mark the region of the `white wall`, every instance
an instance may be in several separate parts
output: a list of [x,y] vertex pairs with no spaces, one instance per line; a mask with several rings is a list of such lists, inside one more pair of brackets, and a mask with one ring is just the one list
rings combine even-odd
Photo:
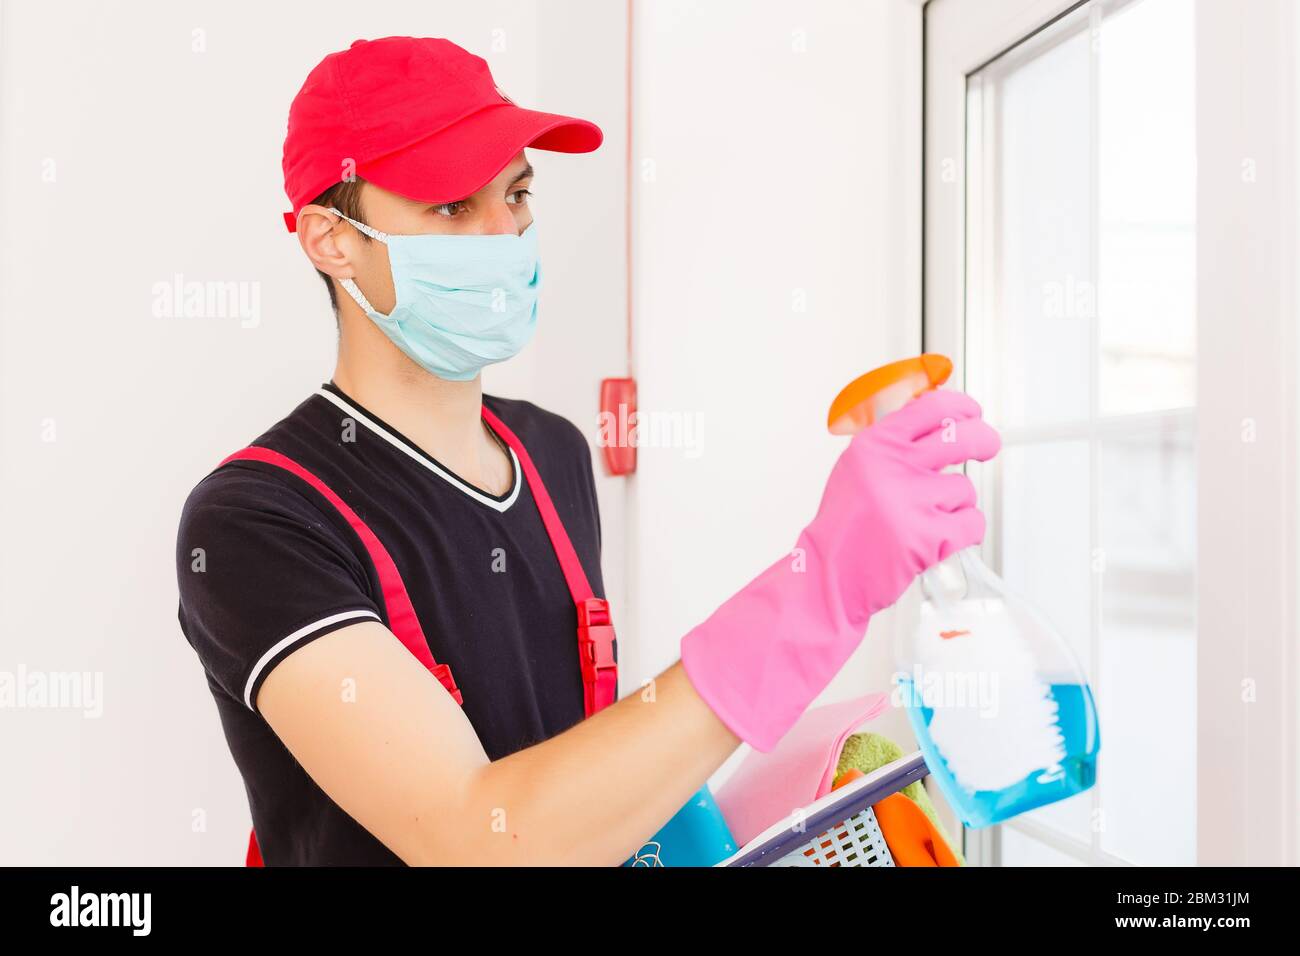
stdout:
[[[728,596],[789,550],[816,508],[825,477],[844,442],[826,433],[826,409],[842,384],[872,367],[920,351],[920,7],[904,0],[785,2],[656,0],[637,4],[635,20],[635,362],[642,410],[697,415],[702,422],[698,457],[679,449],[643,449],[631,499],[638,674],[649,676],[676,658],[679,638]],[[872,628],[863,650],[828,691],[828,699],[888,688],[883,616]],[[886,730],[903,737],[905,721]]]
[[[0,511],[7,546],[0,550],[0,671],[99,671],[104,680],[104,714],[95,720],[71,711],[0,709],[0,749],[5,755],[0,805],[0,864],[241,863],[249,824],[246,801],[199,665],[178,629],[172,542],[185,493],[225,454],[255,437],[330,376],[335,341],[324,289],[282,223],[281,147],[289,102],[314,63],[357,38],[401,34],[447,36],[488,59],[501,86],[519,103],[589,117],[604,127],[611,146],[585,157],[534,155],[547,261],[544,316],[536,342],[517,362],[488,376],[488,389],[524,395],[588,424],[601,375],[622,374],[624,29],[623,6],[600,0],[489,2],[313,2],[310,6],[244,2],[200,3],[8,0],[0,6]],[[243,329],[237,319],[160,319],[152,315],[153,285],[178,273],[189,279],[258,282],[261,322]],[[621,485],[604,481],[607,546],[619,547]],[[207,52],[192,51],[194,29],[203,29]],[[194,811],[206,814],[206,832],[192,830]]]

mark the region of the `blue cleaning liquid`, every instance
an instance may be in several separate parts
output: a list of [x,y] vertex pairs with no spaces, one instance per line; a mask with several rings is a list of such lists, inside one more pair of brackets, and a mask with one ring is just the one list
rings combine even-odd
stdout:
[[959,785],[950,771],[946,760],[928,732],[934,710],[923,705],[921,695],[910,678],[900,678],[898,684],[912,727],[929,769],[939,783],[944,795],[966,827],[978,828],[1001,822],[1032,809],[1070,797],[1087,790],[1095,784],[1099,736],[1094,702],[1088,684],[1050,684],[1050,694],[1059,706],[1059,728],[1064,740],[1066,757],[1059,765],[1035,771],[1016,783],[999,790],[970,791]]

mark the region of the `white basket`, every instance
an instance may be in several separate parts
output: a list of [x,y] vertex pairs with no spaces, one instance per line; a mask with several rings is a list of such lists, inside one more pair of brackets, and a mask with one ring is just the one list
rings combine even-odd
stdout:
[[[895,867],[872,806],[886,797],[923,778],[928,773],[921,752],[914,752],[821,797],[808,806],[771,826],[717,866],[856,867]],[[810,841],[804,834],[812,828],[820,834]]]
[[868,807],[834,827],[830,828],[803,846],[775,862],[772,866],[801,867],[841,866],[850,867],[891,867],[895,865],[872,808]]

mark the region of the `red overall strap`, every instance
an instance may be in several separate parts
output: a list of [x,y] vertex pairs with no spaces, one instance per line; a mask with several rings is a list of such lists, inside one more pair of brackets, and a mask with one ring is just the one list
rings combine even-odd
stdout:
[[[401,642],[445,687],[458,704],[463,705],[463,699],[447,665],[437,663],[433,657],[400,575],[390,554],[373,532],[347,504],[315,475],[288,457],[266,448],[251,446],[229,456],[221,462],[221,467],[233,461],[257,461],[280,467],[307,483],[333,505],[355,531],[365,547],[379,577],[390,629]],[[246,857],[246,866],[259,867],[264,865],[255,832],[251,831]]]
[[539,473],[521,441],[491,410],[483,406],[482,417],[512,450],[518,458],[576,607],[578,622],[579,659],[583,678],[585,715],[589,716],[614,703],[617,691],[617,667],[614,655],[615,634],[607,600],[595,596],[579,559]]
[[344,518],[362,541],[379,576],[385,608],[389,619],[389,628],[401,642],[443,685],[458,703],[463,705],[462,697],[447,666],[438,664],[434,659],[401,577],[390,554],[374,533],[350,507],[318,477],[288,457],[267,448],[251,446],[226,457],[221,466],[233,461],[257,461],[277,466],[303,480],[329,501]]

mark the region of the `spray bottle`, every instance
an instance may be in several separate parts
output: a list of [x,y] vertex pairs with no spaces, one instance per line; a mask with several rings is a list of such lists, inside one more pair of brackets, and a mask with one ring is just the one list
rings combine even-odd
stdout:
[[[924,572],[917,580],[920,601],[900,602],[918,609],[895,633],[896,697],[901,699],[929,768],[955,812],[967,827],[987,826],[1087,790],[1095,783],[1099,728],[1093,696],[1080,665],[1062,636],[1042,614],[1016,595],[982,561],[975,548],[967,548]],[[854,434],[920,395],[945,383],[953,365],[944,355],[926,354],[878,368],[846,385],[832,404],[827,423],[832,434]]]

